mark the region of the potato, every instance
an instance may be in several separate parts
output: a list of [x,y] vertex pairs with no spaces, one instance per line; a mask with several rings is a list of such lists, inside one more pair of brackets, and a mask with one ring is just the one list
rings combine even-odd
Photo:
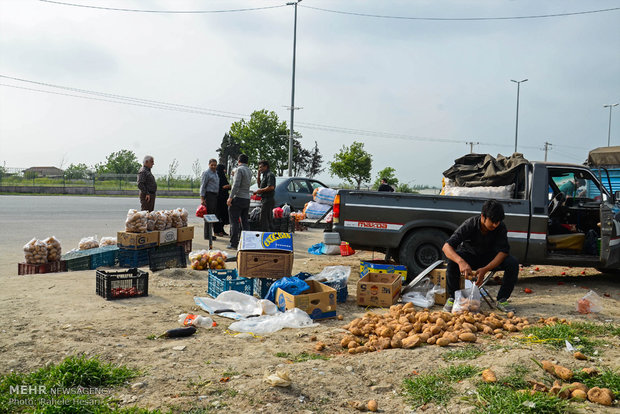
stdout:
[[430,345],[434,345],[437,339],[435,336],[431,336],[433,337],[428,338],[426,342],[426,343]]
[[549,373],[554,374],[555,374],[555,369],[554,371],[555,364],[554,364],[550,361],[543,360],[541,362],[543,370]]
[[415,347],[420,346],[423,341],[419,335],[414,335],[404,339],[402,342],[402,347],[406,349],[410,349]]
[[560,384],[556,384],[549,390],[549,394],[556,395],[561,398],[566,399],[570,398],[571,393],[570,392],[567,388],[561,386],[563,385]]
[[578,351],[573,354],[574,358],[575,358],[579,360],[587,360],[587,356],[586,356],[582,353]]
[[460,340],[466,342],[476,342],[477,338],[475,334],[470,332],[466,332],[461,334],[460,333],[459,338]]
[[571,393],[571,398],[582,401],[587,399],[587,393],[584,391],[580,389],[574,389]]
[[571,387],[571,391],[577,389],[579,389],[587,393],[589,389],[585,384],[578,382],[574,382],[569,386]]
[[431,327],[431,333],[432,335],[436,335],[438,334],[442,331],[441,327],[435,325]]
[[531,381],[527,381],[532,385],[532,390],[538,392],[544,392],[544,393],[548,392],[548,388],[545,384],[535,381],[529,380]]
[[390,339],[393,335],[393,331],[391,328],[387,327],[382,329],[379,332],[379,336],[384,337],[390,337]]
[[481,374],[483,381],[487,383],[493,383],[497,382],[497,378],[494,372],[490,369],[484,369]]
[[595,376],[599,375],[599,373],[597,369],[595,368],[584,368],[580,371],[583,373],[588,376]]
[[378,405],[376,400],[369,400],[367,404],[367,409],[372,412],[376,412],[378,408]]
[[449,345],[451,342],[450,338],[443,337],[438,339],[437,338],[436,344],[439,346],[443,347]]
[[352,349],[358,347],[358,343],[355,341],[350,341],[347,346],[349,348],[347,349]]
[[599,404],[607,406],[611,406],[614,398],[614,396],[610,389],[606,388],[593,387],[588,391],[587,396],[588,400]]
[[427,333],[422,333],[418,335],[418,336],[422,342],[426,343],[431,336],[430,333],[426,332]]
[[572,379],[573,375],[573,371],[565,367],[559,365],[555,365],[554,368],[554,374],[559,378],[566,381]]
[[505,336],[501,333],[497,333],[496,335],[495,333],[495,338],[498,339],[503,339],[504,337]]
[[326,344],[322,342],[317,342],[317,344],[315,346],[315,350],[318,352],[322,351],[326,348]]
[[391,341],[391,348],[395,349],[397,348],[401,348],[402,346],[402,341],[400,338],[394,337]]

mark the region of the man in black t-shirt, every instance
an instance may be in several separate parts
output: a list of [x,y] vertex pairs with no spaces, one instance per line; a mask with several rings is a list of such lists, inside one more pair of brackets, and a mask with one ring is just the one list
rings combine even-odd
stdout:
[[443,309],[450,312],[454,303],[454,293],[459,289],[461,276],[468,278],[475,278],[475,283],[479,286],[482,282],[486,273],[492,270],[504,270],[503,280],[497,296],[498,308],[506,312],[514,310],[508,301],[518,277],[519,265],[517,259],[509,254],[510,248],[507,237],[507,229],[503,221],[505,215],[502,205],[495,200],[488,200],[483,205],[481,215],[469,218],[458,228],[446,242],[442,249],[448,260],[448,264],[446,274],[448,299]]

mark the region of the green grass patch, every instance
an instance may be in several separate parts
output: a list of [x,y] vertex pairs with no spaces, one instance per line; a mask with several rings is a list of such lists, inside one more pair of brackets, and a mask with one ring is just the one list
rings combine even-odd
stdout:
[[[119,409],[109,395],[111,388],[123,385],[130,379],[140,375],[138,371],[122,366],[118,366],[100,361],[98,357],[88,358],[84,356],[72,356],[67,358],[60,363],[48,366],[28,374],[18,373],[12,373],[0,376],[0,412],[30,412],[53,413],[69,413],[86,412],[98,414],[117,413],[151,413],[151,411],[135,408]],[[24,393],[20,392],[23,386],[27,387]]]
[[279,352],[275,354],[276,357],[283,358],[287,359],[295,363],[304,362],[310,360],[328,360],[331,359],[327,356],[319,354],[311,354],[306,352],[302,352],[296,355],[290,353],[284,352]]
[[442,353],[442,358],[447,362],[460,359],[469,360],[475,359],[484,353],[484,351],[477,347],[473,345],[468,345],[463,348]]
[[574,375],[573,381],[583,382],[590,388],[594,387],[605,388],[609,388],[616,396],[620,395],[620,371],[614,371],[608,368],[604,368],[598,376],[589,377],[579,371],[575,372],[575,377]]
[[498,379],[498,383],[511,388],[515,390],[522,389],[526,389],[530,388],[530,384],[526,381],[525,376],[529,373],[529,369],[526,366],[515,364],[510,367],[512,371],[506,376]]
[[610,323],[608,324],[597,324],[589,322],[572,322],[570,326],[574,329],[581,335],[608,336],[620,336],[620,326],[617,326]]
[[571,413],[571,408],[567,401],[546,393],[536,393],[532,395],[528,393],[520,393],[513,389],[499,384],[490,384],[482,383],[477,389],[477,394],[473,402],[476,408],[474,412],[487,414],[510,413],[555,414]]
[[479,368],[468,365],[461,365],[457,366],[450,366],[429,374],[423,374],[405,378],[403,381],[403,390],[405,397],[415,408],[432,402],[438,405],[445,405],[457,393],[450,384],[470,377],[480,372]]
[[[595,329],[593,324],[574,324],[570,325],[564,324],[555,324],[543,326],[531,326],[526,328],[521,332],[526,336],[519,338],[520,341],[528,343],[541,343],[557,349],[565,348],[565,341],[570,342],[574,348],[581,351],[587,355],[593,355],[597,347],[605,343],[604,341],[592,339],[589,335],[592,335]],[[598,329],[607,329],[605,328],[595,328]]]

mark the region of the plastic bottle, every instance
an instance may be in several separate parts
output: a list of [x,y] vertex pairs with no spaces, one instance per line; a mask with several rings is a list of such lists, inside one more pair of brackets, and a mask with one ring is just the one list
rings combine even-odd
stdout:
[[193,326],[205,328],[211,328],[213,325],[213,321],[210,317],[206,317],[198,315],[190,314],[180,314],[177,321],[185,326]]

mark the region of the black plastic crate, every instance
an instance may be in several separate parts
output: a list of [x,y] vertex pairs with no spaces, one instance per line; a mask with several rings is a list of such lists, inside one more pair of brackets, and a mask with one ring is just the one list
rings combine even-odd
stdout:
[[108,300],[113,300],[127,298],[148,296],[148,279],[149,273],[135,268],[122,271],[110,271],[96,270],[96,294]]
[[156,271],[171,268],[187,268],[187,255],[185,252],[184,246],[175,245],[161,246],[150,250],[148,254],[149,262],[149,267],[151,271]]
[[149,264],[149,259],[148,252],[153,249],[148,249],[132,250],[128,249],[120,248],[118,252],[118,263],[120,267],[130,268],[139,267],[145,266]]

